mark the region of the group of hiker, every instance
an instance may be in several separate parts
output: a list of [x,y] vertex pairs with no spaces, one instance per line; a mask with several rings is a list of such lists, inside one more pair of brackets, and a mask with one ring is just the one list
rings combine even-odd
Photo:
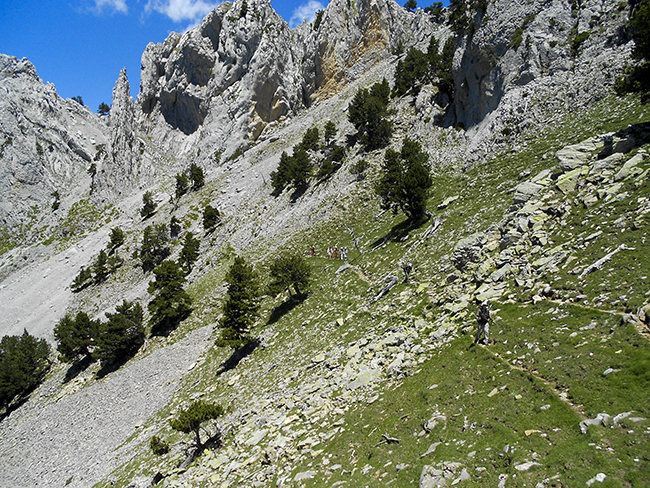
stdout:
[[[348,248],[341,248],[339,249],[336,245],[333,249],[330,245],[327,249],[327,255],[329,259],[338,259],[342,260],[347,261],[348,255]],[[316,253],[315,246],[312,246],[310,250],[311,257],[315,257]]]

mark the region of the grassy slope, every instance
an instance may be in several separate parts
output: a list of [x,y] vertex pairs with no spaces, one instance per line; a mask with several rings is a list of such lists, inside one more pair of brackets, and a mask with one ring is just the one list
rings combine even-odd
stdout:
[[[261,323],[254,332],[265,337],[265,344],[234,369],[218,376],[219,364],[228,357],[228,351],[213,349],[187,377],[176,399],[145,426],[145,432],[157,432],[172,443],[185,439],[169,429],[166,419],[182,404],[199,395],[252,415],[270,405],[301,417],[305,425],[295,433],[295,441],[332,432],[333,425],[343,425],[327,441],[278,462],[274,480],[293,480],[296,473],[314,471],[315,477],[292,485],[329,486],[339,481],[355,486],[412,486],[419,479],[423,466],[460,461],[476,485],[495,486],[507,475],[509,486],[532,486],[545,480],[552,486],[579,486],[600,472],[608,474],[604,486],[638,486],[649,477],[650,422],[622,421],[620,427],[590,427],[587,436],[580,433],[578,422],[604,411],[612,415],[632,411],[632,417],[650,418],[650,347],[634,327],[621,320],[621,313],[647,301],[647,258],[650,254],[647,228],[622,230],[613,223],[650,190],[647,180],[641,187],[629,187],[629,198],[606,207],[599,203],[589,209],[574,204],[563,225],[555,228],[549,239],[556,245],[599,228],[604,231],[589,247],[575,250],[573,264],[541,278],[562,292],[556,301],[531,302],[532,291],[511,286],[503,299],[492,304],[498,318],[492,330],[497,343],[487,348],[472,345],[473,309],[452,316],[440,308],[447,296],[446,276],[453,271],[447,260],[458,240],[499,221],[513,200],[509,190],[517,184],[517,174],[528,169],[533,174],[556,165],[554,151],[568,144],[648,119],[644,107],[633,100],[607,100],[585,115],[530,138],[523,149],[499,156],[465,173],[435,173],[435,189],[428,208],[434,209],[446,198],[458,194],[461,198],[438,215],[444,222],[432,239],[417,241],[429,224],[411,230],[406,241],[404,218],[387,214],[374,218],[380,212],[371,191],[372,175],[355,194],[338,203],[336,217],[319,224],[292,240],[304,254],[314,242],[322,256],[328,245],[348,246],[353,270],[336,274],[341,263],[318,257],[311,262],[315,270],[311,297],[273,323]],[[284,397],[307,398],[301,387],[314,384],[346,366],[345,349],[363,337],[382,337],[394,329],[408,332],[414,347],[428,351],[406,369],[407,375],[391,375],[352,401],[345,388],[334,389],[325,400],[332,404],[317,423],[308,421],[299,405],[285,401],[281,406],[268,402],[274,392],[283,391]],[[115,473],[121,487],[136,475],[171,471],[175,457],[155,458],[147,448],[145,435],[134,459]],[[189,288],[199,305],[191,326],[212,323],[218,314],[219,301],[209,299],[223,273],[224,265]],[[398,274],[400,259],[412,260],[416,265],[410,284],[400,284],[378,303],[370,303],[386,273]],[[637,252],[618,254],[614,264],[581,280],[569,271],[576,265],[587,266],[623,241]],[[166,479],[165,483],[174,487],[187,480],[194,485],[212,486],[210,469],[200,459],[195,470]],[[439,325],[450,324],[459,332],[454,340],[435,343]],[[226,485],[246,487],[247,470],[228,475]],[[438,411],[447,418],[427,434],[421,426]],[[347,228],[359,235],[363,254],[354,251]],[[230,435],[221,449],[243,449]],[[264,302],[264,318],[278,301],[268,297]],[[526,461],[539,463],[526,472],[514,468]],[[319,353],[325,355],[327,367],[312,366]],[[561,299],[587,295],[578,305]],[[382,434],[401,440],[397,443],[382,443]],[[435,442],[440,442],[434,453],[422,456]],[[602,375],[606,368],[617,368],[617,374]],[[413,326],[419,320],[429,324],[423,328]],[[261,468],[258,459],[249,472]],[[222,476],[223,466],[212,473]]]

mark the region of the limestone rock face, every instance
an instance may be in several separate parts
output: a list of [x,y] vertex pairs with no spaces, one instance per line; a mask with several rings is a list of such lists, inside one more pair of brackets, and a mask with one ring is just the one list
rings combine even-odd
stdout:
[[106,142],[105,134],[107,127],[103,119],[75,101],[63,99],[57,95],[54,85],[43,83],[32,64],[27,60],[0,54],[0,225],[10,228],[17,224],[28,224],[30,212],[35,213],[39,210],[44,210],[46,215],[54,212],[50,208],[54,202],[53,192],[58,192],[61,211],[90,191],[90,178],[87,173],[87,169],[99,145]]
[[110,190],[118,193],[131,188],[139,182],[145,180],[142,168],[138,160],[137,143],[135,133],[135,116],[134,103],[130,93],[130,85],[124,68],[120,74],[113,90],[113,102],[109,119],[111,128],[109,143],[105,152],[98,175],[98,186],[100,190]]
[[[207,15],[200,26],[183,34],[172,33],[164,43],[148,46],[142,57],[141,87],[136,106],[141,112],[143,126],[159,140],[165,140],[176,147],[200,140],[202,146],[228,155],[254,141],[286,118],[311,105],[315,99],[334,95],[341,87],[363,75],[369,67],[391,55],[391,51],[401,42],[406,46],[427,42],[435,27],[425,12],[410,13],[391,0],[361,0],[353,5],[346,0],[333,0],[325,10],[317,30],[314,23],[303,24],[292,30],[271,6],[269,0],[225,2]],[[177,130],[169,134],[169,127]]]

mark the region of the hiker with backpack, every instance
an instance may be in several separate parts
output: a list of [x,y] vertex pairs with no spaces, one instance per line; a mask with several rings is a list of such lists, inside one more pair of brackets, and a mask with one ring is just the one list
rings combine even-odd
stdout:
[[481,304],[478,310],[477,315],[478,330],[477,331],[474,342],[475,344],[479,342],[481,335],[484,335],[484,339],[483,343],[488,346],[489,342],[489,322],[491,319],[489,310],[488,305],[489,305],[488,300],[484,300]]

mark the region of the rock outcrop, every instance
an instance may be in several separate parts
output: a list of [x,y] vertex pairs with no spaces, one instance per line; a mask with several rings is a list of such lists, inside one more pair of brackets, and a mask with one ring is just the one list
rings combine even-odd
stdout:
[[23,238],[30,238],[26,233],[27,227],[42,218],[46,219],[55,200],[52,194],[58,192],[59,203],[62,210],[66,209],[84,193],[90,190],[90,179],[86,173],[89,164],[96,152],[96,147],[106,142],[106,127],[103,120],[75,101],[63,99],[57,95],[54,85],[45,83],[38,77],[35,67],[26,59],[20,59],[0,54],[0,225],[4,226],[11,232],[21,233]]

